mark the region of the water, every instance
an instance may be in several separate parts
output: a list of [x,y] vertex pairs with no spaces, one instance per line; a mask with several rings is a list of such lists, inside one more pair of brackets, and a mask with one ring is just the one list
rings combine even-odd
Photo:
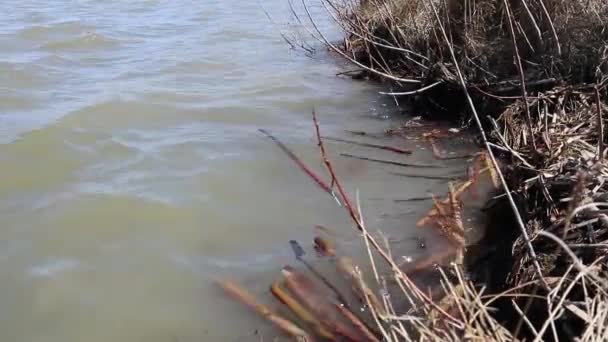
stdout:
[[[188,1],[178,0],[118,1],[10,0],[0,3],[0,160],[0,335],[4,341],[245,341],[271,338],[277,332],[222,294],[213,281],[227,277],[236,278],[263,300],[269,300],[266,290],[284,263],[294,263],[287,240],[298,239],[309,252],[315,224],[324,224],[336,231],[349,254],[364,255],[347,217],[331,197],[319,190],[279,149],[257,131],[261,128],[270,129],[319,172],[323,170],[313,139],[310,109],[316,106],[325,134],[346,137],[345,129],[379,132],[397,124],[400,118],[387,119],[393,111],[393,99],[378,97],[376,86],[334,76],[344,68],[318,44],[314,57],[290,50],[257,2],[229,0]],[[331,155],[351,195],[359,188],[368,226],[384,230],[403,254],[417,253],[413,236],[431,234],[412,227],[429,203],[394,204],[391,198],[421,196],[428,191],[442,192],[446,185],[433,181],[413,181],[387,175],[392,168],[339,157],[339,151],[388,159],[400,157],[359,147],[328,142]],[[289,11],[285,0],[263,1],[271,15],[286,18]],[[435,162],[427,152],[415,153],[408,161]],[[337,37],[327,17],[319,16],[319,24]],[[416,148],[413,144],[393,139],[394,144]],[[449,171],[464,172],[458,162]]]

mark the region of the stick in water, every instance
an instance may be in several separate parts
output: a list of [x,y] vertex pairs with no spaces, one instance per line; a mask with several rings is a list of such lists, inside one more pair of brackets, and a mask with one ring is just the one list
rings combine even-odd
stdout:
[[296,240],[290,240],[290,244],[297,260],[304,264],[309,271],[329,288],[336,296],[342,305],[349,307],[349,305],[345,297],[341,293],[328,279],[309,263],[304,259],[302,258],[305,253],[303,249]]
[[294,323],[280,316],[274,312],[268,307],[260,303],[257,303],[254,297],[236,283],[229,281],[222,281],[219,285],[229,294],[247,306],[254,310],[259,314],[277,326],[286,333],[291,336],[297,341],[314,341],[313,337],[311,336]]
[[426,197],[415,197],[404,199],[394,199],[393,201],[396,203],[407,202],[426,201],[432,200],[433,198],[432,196],[428,196]]
[[346,157],[358,159],[368,161],[374,162],[405,167],[426,168],[437,168],[441,166],[436,165],[420,164],[416,164],[404,163],[393,161],[384,160],[365,157],[352,155],[350,154],[342,153],[339,155]]
[[331,187],[317,175],[300,160],[292,151],[268,131],[264,129],[259,129],[260,132],[264,134],[270,139],[290,157],[297,165],[317,183],[322,189],[331,194],[332,194]]
[[361,146],[375,148],[389,151],[401,154],[412,154],[411,150],[402,149],[397,147],[381,145],[377,144],[367,143],[344,139],[339,138],[327,137],[322,137],[323,139],[333,141],[339,142],[348,143]]
[[357,131],[345,130],[345,131],[354,135],[365,136],[369,135],[369,134],[363,131]]
[[390,172],[390,174],[397,176],[426,179],[437,180],[443,180],[447,181],[451,180],[455,180],[459,178],[462,178],[462,176],[434,176],[428,175],[412,174],[406,173]]

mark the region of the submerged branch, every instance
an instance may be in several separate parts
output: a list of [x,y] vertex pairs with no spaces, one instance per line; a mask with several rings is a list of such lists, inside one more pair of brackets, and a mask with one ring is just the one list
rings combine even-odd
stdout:
[[375,148],[389,151],[394,152],[400,154],[412,154],[412,151],[392,146],[383,145],[368,143],[359,142],[345,139],[329,137],[323,137],[323,139],[333,141],[339,142],[348,143],[361,146]]
[[299,158],[286,146],[279,140],[269,132],[264,129],[259,129],[260,132],[264,134],[276,144],[280,148],[307,174],[325,191],[331,194],[332,192],[331,187],[324,181],[315,173]]
[[315,341],[312,336],[311,336],[295,324],[273,312],[271,309],[264,305],[256,302],[254,297],[236,283],[229,281],[224,281],[219,284],[226,292],[244,304],[249,307],[268,320],[299,342],[311,342]]
[[443,167],[438,165],[420,164],[416,164],[399,162],[387,160],[384,160],[354,155],[346,153],[341,153],[340,155],[345,157],[358,159],[368,161],[385,164],[405,167],[418,168],[440,168]]

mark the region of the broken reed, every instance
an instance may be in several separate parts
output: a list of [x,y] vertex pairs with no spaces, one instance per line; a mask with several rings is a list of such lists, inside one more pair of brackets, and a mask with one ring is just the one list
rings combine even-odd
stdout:
[[[456,255],[459,262],[464,244],[460,196],[471,188],[485,172],[498,186],[497,173],[486,152],[481,152],[472,162],[470,178],[450,187],[447,198],[434,201],[434,207],[418,222],[419,226],[434,225],[453,243],[453,249],[404,265],[388,259],[394,273],[380,277],[375,272],[374,279],[392,276],[399,292],[390,291],[382,281],[376,285],[383,289],[378,297],[365,282],[361,273],[348,257],[337,256],[336,268],[353,284],[352,289],[360,302],[351,305],[340,295],[315,270],[312,275],[322,280],[316,283],[305,274],[287,266],[283,271],[286,284],[273,283],[271,292],[293,311],[298,320],[294,321],[280,316],[266,308],[250,304],[251,300],[236,296],[296,339],[309,341],[319,337],[330,340],[374,341],[383,338],[390,341],[407,340],[460,340],[463,336],[498,341],[510,341],[524,329],[533,336],[544,339],[546,334],[561,331],[563,324],[553,322],[556,314],[565,309],[579,320],[587,322],[581,334],[598,339],[596,323],[606,316],[606,278],[601,263],[608,251],[608,239],[606,229],[597,236],[594,245],[586,243],[582,226],[608,220],[605,215],[585,203],[583,177],[577,176],[576,191],[571,200],[566,197],[563,203],[579,203],[561,208],[569,213],[567,234],[559,248],[549,244],[548,254],[571,259],[575,266],[561,276],[542,276],[550,290],[543,296],[537,290],[531,295],[551,300],[546,307],[546,318],[553,323],[540,325],[526,313],[531,292],[530,287],[540,284],[530,265],[520,266],[519,271],[527,271],[528,278],[515,280],[516,285],[497,294],[482,296],[483,290],[466,280],[459,267],[449,268],[447,274],[439,269],[442,281],[428,297],[411,279],[417,272],[426,272]],[[564,153],[574,153],[575,157],[588,156],[590,166],[598,159],[597,153],[592,151],[592,128],[579,124],[571,128],[572,116],[566,114],[552,127],[561,127],[570,133],[580,133],[579,139],[561,141],[556,147]],[[525,124],[513,125],[520,129],[498,137],[502,151],[524,151],[526,137],[530,135]],[[515,322],[526,322],[515,328],[502,325],[492,313],[492,307],[501,308],[505,301],[518,313]],[[577,248],[595,248],[599,251],[590,268],[571,251],[566,243],[577,242]],[[322,255],[336,257],[335,242],[319,236],[315,240],[315,245]],[[345,196],[354,223],[359,224],[365,236],[369,236],[358,214]],[[537,136],[546,130],[542,116],[533,122],[533,135]],[[592,122],[594,102],[587,100],[586,116],[578,117],[584,122]],[[390,252],[377,245],[368,245],[371,261],[374,249],[382,256],[391,256]],[[406,313],[397,313],[393,306],[402,301],[408,302],[411,309]],[[547,101],[556,100],[565,94],[582,93],[580,88],[577,92],[565,91],[547,95]],[[370,318],[355,309],[360,306],[367,306],[377,329],[369,324]],[[517,250],[523,262],[527,257],[523,241],[519,241]],[[536,238],[533,244],[541,257],[547,249]],[[528,167],[527,154],[523,152],[512,156]],[[579,223],[578,212],[598,216]],[[513,108],[509,108],[500,120],[513,120]],[[583,293],[582,300],[576,301],[567,296],[574,292]],[[540,236],[552,239],[555,235],[550,230],[538,232]],[[571,142],[579,140],[588,149],[586,153]],[[548,163],[559,161],[560,157],[553,150],[554,159],[544,159]],[[536,193],[533,182],[525,181],[531,185],[526,193]],[[333,169],[323,147],[322,158]],[[223,285],[229,289],[239,288],[235,283],[228,283]],[[604,182],[592,184],[597,193]],[[558,101],[568,107],[570,102],[563,98]],[[330,182],[335,186],[341,184],[337,178]],[[288,277],[292,277],[290,286],[286,286]],[[608,329],[598,331],[608,333]]]
[[[305,265],[312,277],[289,266],[282,268],[283,281],[273,283],[270,288],[271,293],[292,312],[296,321],[281,315],[266,306],[259,304],[242,288],[236,282],[226,281],[219,283],[230,295],[252,308],[296,340],[312,341],[318,338],[333,341],[343,340],[350,341],[411,340],[420,337],[448,340],[456,338],[453,328],[475,325],[466,322],[459,305],[472,305],[463,299],[457,302],[450,299],[450,293],[464,293],[466,288],[472,291],[472,287],[461,277],[461,284],[454,285],[454,274],[460,274],[460,269],[456,266],[450,276],[442,274],[444,287],[437,287],[428,293],[409,276],[432,271],[437,264],[462,254],[464,243],[464,230],[459,199],[482,173],[488,171],[483,152],[476,158],[473,164],[485,164],[474,168],[478,172],[450,190],[445,200],[435,201],[435,206],[418,225],[422,226],[428,224],[437,225],[453,245],[444,252],[401,265],[392,259],[391,252],[377,242],[367,231],[359,212],[359,204],[355,209],[346,195],[329,159],[320,132],[320,126],[313,110],[313,120],[322,159],[333,178],[331,184],[335,187],[353,222],[363,233],[373,266],[374,254],[378,253],[391,267],[392,273],[379,275],[374,266],[374,277],[382,291],[376,294],[364,279],[359,269],[348,256],[337,255],[335,242],[320,235],[314,238],[315,247],[321,256],[332,258],[336,268],[352,284],[351,293],[358,303],[349,303],[345,296],[330,281],[303,258],[303,250],[295,241],[291,242],[297,259]],[[309,167],[275,137],[263,130],[263,133],[268,136],[283,149],[286,154],[298,164],[303,171],[316,181],[316,176]],[[403,304],[391,301],[392,291],[397,298],[407,298],[410,308],[406,317],[396,311],[394,306]],[[390,291],[386,285],[387,276],[398,286]],[[410,316],[415,322],[403,321]],[[479,317],[490,317],[485,314]],[[418,330],[427,329],[424,333]],[[375,148],[374,144],[367,147]]]

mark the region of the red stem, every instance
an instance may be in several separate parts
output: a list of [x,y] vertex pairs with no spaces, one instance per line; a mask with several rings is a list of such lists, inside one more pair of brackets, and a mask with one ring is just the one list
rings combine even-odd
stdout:
[[297,165],[317,183],[323,190],[331,194],[332,192],[331,187],[323,180],[309,168],[286,146],[268,131],[264,129],[259,129],[260,132],[264,134],[269,138],[291,158]]

